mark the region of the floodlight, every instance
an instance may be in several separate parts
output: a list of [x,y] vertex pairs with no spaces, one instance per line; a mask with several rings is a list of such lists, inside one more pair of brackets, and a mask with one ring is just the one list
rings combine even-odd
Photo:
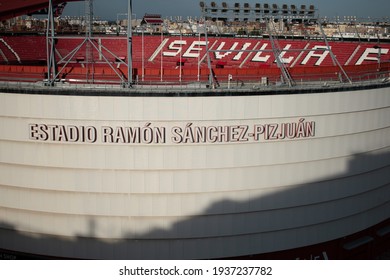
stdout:
[[240,13],[240,3],[235,3],[234,6],[234,12],[236,13]]
[[245,2],[234,2],[230,4],[226,1],[218,3],[217,1],[212,1],[208,3],[202,0],[200,2],[200,7],[203,13],[216,18],[227,19],[231,17],[232,18],[244,20],[250,20],[250,15],[258,19],[265,17],[284,18],[288,17],[297,18],[301,18],[314,17],[316,11],[314,5],[299,5],[281,4],[257,3],[251,4],[249,1]]
[[269,7],[270,9],[269,4],[265,3],[267,4],[264,4],[264,13],[267,14],[270,12]]
[[279,9],[277,4],[272,4],[272,13],[274,14],[278,14],[279,13]]
[[297,10],[295,5],[291,5],[291,13],[293,14],[297,14]]
[[282,7],[282,13],[284,14],[288,14],[288,5],[287,4],[283,4]]
[[301,8],[299,14],[301,15],[305,15],[306,11],[306,5],[301,5]]
[[218,12],[218,8],[216,3],[214,2],[215,1],[211,2],[211,12],[213,13],[217,13]]
[[206,12],[207,14],[207,7],[204,1],[200,1],[200,4],[199,2],[201,9],[202,12]]
[[222,2],[222,7],[221,12],[223,13],[227,13],[228,11],[228,4],[226,2]]
[[255,12],[256,14],[260,14],[261,12],[261,4],[260,3],[256,3],[255,6]]
[[315,6],[314,5],[310,5],[308,13],[308,15],[313,16],[315,13]]
[[249,3],[244,3],[244,13],[246,14],[250,13],[250,7]]

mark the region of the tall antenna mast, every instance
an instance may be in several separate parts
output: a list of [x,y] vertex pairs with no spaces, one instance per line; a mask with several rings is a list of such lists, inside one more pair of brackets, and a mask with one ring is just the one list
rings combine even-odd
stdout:
[[45,84],[49,86],[53,86],[55,82],[57,75],[57,65],[55,57],[55,27],[54,16],[53,5],[52,0],[49,0],[48,19],[47,30],[46,35],[47,57],[47,77]]
[[86,51],[86,55],[85,59],[86,63],[86,80],[88,84],[89,80],[90,75],[92,75],[92,82],[93,84],[94,63],[93,52],[93,48],[91,40],[93,32],[93,22],[94,18],[93,5],[93,0],[89,0],[85,1],[85,17],[86,15],[85,21]]
[[132,87],[133,82],[133,78],[132,59],[132,0],[128,0],[128,21],[127,40],[127,47],[128,67],[128,74],[127,72],[128,77],[128,81],[127,85],[129,88]]

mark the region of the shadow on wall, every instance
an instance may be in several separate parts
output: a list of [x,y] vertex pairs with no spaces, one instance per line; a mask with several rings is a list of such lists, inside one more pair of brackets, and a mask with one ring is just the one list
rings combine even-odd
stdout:
[[[176,223],[167,230],[156,228],[142,235],[129,234],[118,240],[108,240],[92,238],[82,235],[73,237],[45,236],[20,232],[12,224],[0,223],[0,249],[0,258],[47,259],[60,255],[66,258],[99,259],[173,259],[194,258],[205,259],[226,257],[264,259],[318,258],[341,259],[371,259],[390,248],[390,152],[376,155],[357,155],[351,160],[347,171],[343,174],[317,182],[296,186],[287,190],[241,202],[223,200],[212,204],[204,211],[198,215]],[[97,226],[92,216],[89,222],[89,235],[93,236]],[[21,254],[22,248],[29,248],[29,251],[43,256]],[[282,201],[285,206],[281,209],[273,209],[271,205],[277,205]],[[327,187],[326,195],[319,197],[317,193]],[[300,250],[286,250],[292,248],[290,244],[294,244]],[[358,180],[359,184],[349,184]],[[240,252],[234,256],[231,252]],[[280,252],[264,254],[273,251]],[[316,203],[309,202],[315,199]],[[262,209],[256,211],[250,209]]]

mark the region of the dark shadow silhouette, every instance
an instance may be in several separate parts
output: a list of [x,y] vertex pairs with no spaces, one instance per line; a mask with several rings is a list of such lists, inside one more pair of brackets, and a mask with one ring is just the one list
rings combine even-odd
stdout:
[[[104,240],[81,235],[72,238],[53,236],[36,236],[18,231],[13,224],[0,222],[0,248],[9,248],[19,253],[4,250],[0,251],[2,258],[19,258],[26,259],[59,257],[89,259],[156,259],[160,257],[172,259],[182,258],[187,250],[192,252],[192,256],[203,259],[227,257],[265,259],[315,258],[326,259],[371,259],[390,249],[390,153],[387,152],[375,155],[357,154],[350,162],[347,171],[330,178],[321,178],[321,181],[301,185],[282,191],[240,202],[229,200],[223,200],[212,204],[198,215],[175,223],[168,229],[155,228],[144,234],[138,235],[129,233],[118,240]],[[89,235],[93,236],[96,229],[96,223],[92,217],[89,222]],[[43,256],[23,254],[19,248],[25,247]],[[278,209],[272,207],[283,201],[284,208]],[[288,244],[293,244],[301,249],[288,248]],[[266,218],[272,210],[272,220]],[[268,244],[275,237],[278,242]],[[231,252],[239,252],[239,255],[230,255]],[[246,241],[248,236],[252,238],[251,242]],[[327,188],[326,194],[321,190]],[[356,185],[351,182],[362,182]],[[223,239],[216,238],[224,235]],[[203,249],[207,243],[207,250]]]

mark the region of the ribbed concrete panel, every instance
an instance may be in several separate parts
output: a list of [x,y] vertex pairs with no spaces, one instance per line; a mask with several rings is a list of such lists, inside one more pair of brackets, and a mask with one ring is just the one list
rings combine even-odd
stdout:
[[[96,195],[92,195],[83,201],[83,196],[78,195],[77,199],[62,194],[63,200],[70,200],[66,203],[69,208],[78,209],[82,213],[57,214],[45,211],[36,205],[39,212],[9,209],[1,214],[1,220],[7,223],[12,223],[11,217],[17,216],[20,224],[17,230],[52,235],[62,235],[71,237],[80,234],[92,234],[91,237],[120,239],[123,235],[129,238],[144,239],[202,238],[249,234],[254,234],[262,232],[276,231],[299,227],[305,227],[320,224],[358,214],[362,214],[371,209],[387,203],[390,195],[389,184],[374,190],[335,200],[296,206],[261,210],[235,213],[236,207],[242,203],[259,204],[268,197],[251,199],[246,202],[224,199],[212,204],[210,212],[215,212],[219,214],[207,214],[207,210],[197,215],[167,216],[160,216],[158,212],[167,207],[168,199],[155,201],[139,196],[137,202],[127,214],[121,217],[117,216],[120,211],[132,202],[122,196],[115,198],[107,196],[103,198]],[[46,203],[51,197],[42,192],[35,203],[29,203],[25,208],[30,208],[34,204],[46,204],[46,208],[52,207],[59,197],[52,202]],[[195,206],[197,199],[184,199],[191,207]],[[89,232],[91,223],[95,224],[93,233]],[[23,205],[17,203],[15,208],[24,209]],[[15,199],[15,195],[4,192],[11,198]],[[176,206],[176,214],[180,215],[179,207]],[[32,200],[36,200],[34,196],[25,195]],[[52,227],[54,219],[59,226]],[[35,226],[44,220],[40,227]]]
[[[60,96],[17,94],[0,94],[0,237],[1,248],[34,253],[81,258],[209,258],[256,254],[305,246],[338,238],[368,228],[390,217],[390,194],[390,95],[388,87],[383,89],[317,94],[257,96],[203,97],[134,97]],[[316,132],[311,135],[279,139],[266,139],[264,131],[256,142],[252,137],[242,141],[219,141],[203,143],[174,143],[173,128],[185,129],[189,127],[245,127],[251,132],[260,125],[298,124],[312,121]],[[105,142],[103,128],[130,127],[149,127],[166,130],[166,141],[147,143],[119,143]],[[94,142],[40,141],[37,127],[41,124],[96,128],[98,135]]]
[[[390,99],[387,88],[371,89],[366,93],[375,92],[376,97],[372,98],[371,94],[364,94],[357,98],[357,91],[345,92],[341,94],[326,93],[293,95],[248,96],[244,98],[239,96],[226,98],[222,97],[183,97],[179,98],[173,97],[114,97],[57,96],[43,95],[2,94],[2,102],[0,106],[1,115],[20,118],[35,118],[61,120],[82,120],[111,121],[115,120],[124,121],[172,121],[223,120],[231,120],[267,118],[291,118],[309,115],[326,115],[371,110],[386,107]],[[161,110],[157,107],[163,106]]]
[[[221,207],[207,210],[202,214],[218,214],[263,211],[288,207],[297,207],[302,205],[319,203],[357,195],[381,188],[387,184],[387,179],[390,166],[374,170],[361,174],[314,183],[297,185],[287,185],[256,189],[255,183],[251,189],[213,191],[215,192],[181,192],[161,193],[157,192],[147,193],[134,193],[130,192],[114,193],[95,187],[94,192],[88,191],[82,192],[76,189],[72,191],[62,191],[58,189],[36,189],[23,187],[7,186],[3,185],[2,190],[6,195],[0,196],[0,205],[11,208],[17,207],[21,209],[43,212],[50,212],[60,214],[72,214],[77,215],[81,214],[111,216],[129,216],[140,215],[139,205],[152,205],[148,210],[149,214],[145,213],[144,216],[176,216],[179,208],[181,216],[199,215],[199,209],[207,209],[209,202],[225,200],[230,203],[228,207]],[[342,188],[346,184],[353,186],[353,188]],[[256,199],[260,199],[262,203],[255,203]],[[70,203],[77,207],[68,208]],[[93,181],[90,186],[91,191],[94,186]],[[157,181],[156,185],[166,183]],[[29,195],[24,196],[27,190]],[[116,183],[115,178],[111,182]]]
[[[387,160],[386,156],[375,156],[382,153],[388,153],[390,149],[382,149],[363,155],[364,160],[358,165],[349,165],[345,162],[352,162],[357,156],[344,157],[308,162],[285,164],[282,171],[280,165],[256,166],[242,168],[178,170],[151,170],[145,171],[135,170],[101,170],[54,168],[50,168],[8,164],[1,164],[0,172],[3,184],[23,188],[27,186],[31,189],[87,193],[92,191],[104,193],[160,194],[197,193],[229,192],[241,192],[251,190],[255,191],[263,189],[270,190],[283,188],[289,185],[309,184],[315,180],[329,184],[335,182],[343,182],[353,175],[361,180],[376,170],[386,170]],[[296,176],[296,174],[304,174],[304,176]],[[27,176],[17,176],[23,173]],[[350,190],[343,188],[339,191]],[[216,180],[211,180],[213,175]],[[47,177],[48,172],[52,175]],[[329,174],[334,174],[330,178]],[[189,187],[184,188],[184,184]]]
[[[26,232],[20,235],[15,234],[13,230],[1,229],[0,233],[4,238],[0,240],[0,245],[4,248],[9,247],[15,250],[24,251],[28,249],[39,254],[56,255],[60,252],[65,256],[69,257],[115,259],[158,259],[163,258],[176,259],[199,258],[219,258],[230,255],[240,255],[255,254],[259,252],[270,252],[276,250],[282,250],[316,243],[320,240],[332,239],[358,231],[367,226],[365,219],[369,220],[374,224],[386,219],[390,210],[390,203],[365,212],[363,220],[361,215],[352,216],[329,223],[321,224],[309,227],[289,229],[284,231],[271,232],[248,235],[231,236],[215,238],[198,239],[150,240],[112,239],[108,240],[100,239],[88,239],[82,234],[70,239],[59,236],[58,237],[35,235]],[[90,228],[94,227],[93,223],[90,223]]]
[[[390,127],[365,133],[353,134],[345,136],[293,141],[268,142],[260,144],[218,145],[195,145],[177,146],[171,154],[172,148],[167,149],[163,146],[134,146],[109,145],[104,147],[96,145],[75,145],[52,143],[38,143],[2,141],[0,161],[13,164],[28,165],[35,165],[45,167],[72,168],[97,169],[137,170],[194,169],[229,168],[295,163],[329,159],[339,157],[344,157],[360,153],[364,151],[370,152],[387,147],[386,141],[390,136]],[[22,151],[23,157],[14,157]]]

